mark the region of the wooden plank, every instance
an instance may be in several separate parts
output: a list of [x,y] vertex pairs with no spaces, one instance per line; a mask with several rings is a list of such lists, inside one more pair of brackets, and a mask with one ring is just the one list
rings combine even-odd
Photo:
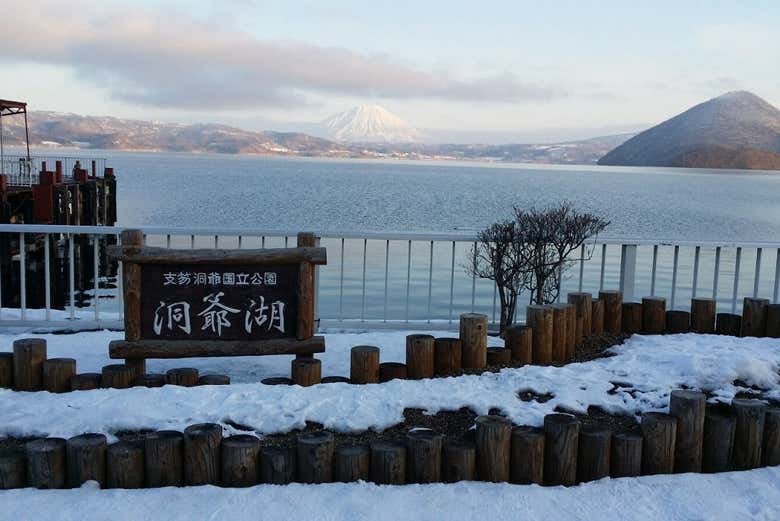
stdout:
[[183,340],[170,341],[166,340],[141,340],[137,341],[117,340],[109,343],[109,354],[111,358],[177,358],[200,357],[276,355],[283,354],[309,354],[325,352],[325,339],[321,336],[314,336],[306,340],[284,339],[272,339],[261,341],[207,341],[201,340],[196,342]]
[[297,339],[302,340],[312,337],[314,333],[314,295],[315,291],[314,284],[314,269],[313,265],[307,262],[300,263],[297,297],[298,302],[297,317]]
[[125,262],[123,268],[124,313],[125,339],[129,341],[135,341],[141,339],[141,266],[135,263]]
[[215,263],[228,265],[233,264],[255,264],[259,265],[276,264],[291,264],[304,262],[319,265],[327,264],[327,256],[325,248],[304,247],[300,248],[250,249],[194,249],[180,250],[155,247],[124,246],[109,246],[108,251],[111,256],[117,260],[142,264],[167,264],[171,263],[190,264],[206,264]]

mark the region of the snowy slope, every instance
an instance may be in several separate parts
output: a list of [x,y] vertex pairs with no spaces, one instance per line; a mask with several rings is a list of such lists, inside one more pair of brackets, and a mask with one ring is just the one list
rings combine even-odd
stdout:
[[[516,424],[541,425],[544,417],[558,407],[584,412],[593,404],[614,413],[635,414],[645,411],[667,409],[670,390],[686,386],[711,392],[716,400],[729,401],[737,392],[749,390],[736,381],[765,390],[765,397],[780,399],[780,340],[687,334],[658,336],[633,336],[625,345],[612,348],[616,356],[560,367],[528,366],[479,375],[419,380],[398,380],[374,385],[323,384],[305,388],[297,386],[268,386],[252,383],[224,386],[106,389],[59,394],[0,391],[0,435],[46,435],[66,437],[85,432],[102,432],[108,434],[121,430],[173,428],[178,430],[197,422],[235,423],[251,427],[258,433],[275,433],[303,427],[310,420],[339,431],[383,429],[402,421],[404,408],[419,408],[432,412],[469,407],[481,415],[496,406]],[[348,374],[349,347],[367,343],[382,346],[382,361],[402,360],[404,332],[326,335],[325,374]],[[238,373],[247,379],[273,373],[263,367],[283,367],[288,375],[290,357],[270,357],[165,361],[165,365],[194,366],[205,372],[218,368],[228,374]],[[76,356],[80,371],[97,369],[95,352],[105,353],[107,339],[114,333],[97,333],[50,337],[50,356]],[[519,389],[555,395],[545,403],[519,401],[517,396]],[[0,346],[8,351],[12,337],[4,337]],[[150,371],[162,370],[159,361],[150,361]]]
[[245,489],[208,486],[135,490],[100,490],[89,484],[75,490],[45,490],[23,489],[0,491],[0,519],[18,521],[54,519],[61,521],[103,520],[120,521],[155,519],[170,521],[219,520],[244,521],[261,519],[265,521],[319,520],[430,521],[453,521],[482,519],[494,521],[541,520],[610,521],[644,521],[659,520],[694,521],[777,520],[780,515],[780,466],[743,472],[645,476],[637,478],[605,479],[568,488],[470,482],[451,484],[380,486],[368,483],[305,485],[261,485]]
[[419,132],[413,128],[400,118],[378,105],[361,105],[349,109],[343,112],[330,117],[322,123],[331,138],[339,141],[354,142],[379,142],[394,143],[418,141],[421,137]]

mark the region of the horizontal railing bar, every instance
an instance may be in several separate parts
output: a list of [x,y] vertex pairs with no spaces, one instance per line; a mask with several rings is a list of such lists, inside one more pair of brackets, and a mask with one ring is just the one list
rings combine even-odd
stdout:
[[[202,228],[145,226],[92,226],[58,225],[0,224],[0,233],[73,233],[114,235],[126,229],[141,229],[146,235],[201,236],[245,236],[294,237],[299,231],[244,228],[220,228],[206,227]],[[372,232],[299,230],[309,231],[324,239],[410,240],[415,241],[474,242],[478,237],[472,233],[387,232]],[[647,245],[695,247],[697,246],[714,248],[718,247],[767,248],[780,248],[780,242],[747,241],[743,242],[727,241],[705,241],[621,238],[607,238],[599,237],[595,242],[596,244],[619,245],[627,244],[641,246]]]

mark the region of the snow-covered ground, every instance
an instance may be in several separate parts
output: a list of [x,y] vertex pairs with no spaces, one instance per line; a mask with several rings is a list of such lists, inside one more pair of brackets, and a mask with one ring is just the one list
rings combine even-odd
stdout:
[[493,521],[540,520],[624,521],[687,520],[727,521],[742,520],[774,521],[780,518],[780,467],[733,473],[665,475],[603,480],[569,488],[466,482],[451,484],[379,486],[368,483],[311,485],[292,484],[284,486],[262,485],[246,489],[221,489],[214,486],[136,490],[98,490],[88,484],[80,489],[39,491],[31,489],[0,491],[0,519],[18,521],[53,519],[61,521],[163,519],[167,521],[220,520],[239,521],[261,519],[268,521],[310,520],[447,521],[486,519]]
[[[284,432],[313,421],[339,431],[383,429],[403,420],[403,408],[421,408],[432,413],[468,406],[481,415],[496,406],[517,424],[542,425],[543,417],[559,406],[584,413],[591,404],[612,412],[635,414],[643,411],[667,409],[669,391],[683,386],[708,391],[717,399],[727,401],[743,388],[734,384],[738,380],[764,390],[767,397],[780,399],[780,339],[762,339],[688,334],[660,336],[633,336],[626,344],[612,348],[616,356],[562,367],[529,366],[480,375],[413,381],[394,381],[374,385],[323,384],[306,388],[295,386],[266,386],[255,382],[268,375],[289,374],[289,357],[216,358],[149,362],[150,371],[160,371],[170,367],[195,366],[203,371],[230,374],[234,381],[253,382],[224,386],[111,389],[56,394],[0,391],[0,435],[45,435],[66,437],[85,432],[113,433],[125,429],[182,429],[188,425],[204,421],[245,425],[260,433]],[[350,346],[370,343],[382,347],[382,361],[404,360],[404,332],[378,332],[372,333],[327,335],[323,374],[348,375]],[[70,335],[48,335],[49,356],[71,356],[77,359],[79,371],[94,371],[107,362],[106,345],[119,333],[99,332]],[[516,395],[520,389],[554,396],[546,403],[520,401]],[[11,350],[12,335],[0,337],[0,349]]]

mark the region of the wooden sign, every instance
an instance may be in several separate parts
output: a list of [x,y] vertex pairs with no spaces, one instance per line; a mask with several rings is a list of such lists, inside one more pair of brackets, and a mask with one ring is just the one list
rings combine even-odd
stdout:
[[123,262],[123,280],[125,323],[125,340],[110,342],[109,357],[129,359],[286,354],[305,355],[325,351],[324,338],[314,336],[314,266],[326,263],[326,249],[316,247],[313,234],[298,234],[298,248],[251,250],[177,250],[143,246],[143,234],[136,229],[122,232],[122,245],[111,248],[111,256]]
[[148,264],[142,268],[141,309],[141,338],[204,340],[245,340],[273,338],[297,338],[297,317],[299,278],[299,266],[295,264],[263,265],[198,265]]

